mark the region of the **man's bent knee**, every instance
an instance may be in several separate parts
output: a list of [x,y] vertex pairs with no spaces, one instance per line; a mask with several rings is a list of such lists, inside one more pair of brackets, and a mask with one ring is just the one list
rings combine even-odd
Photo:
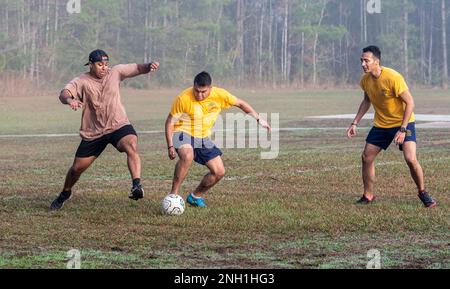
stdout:
[[119,151],[124,152],[128,154],[129,154],[133,155],[138,153],[137,148],[137,141],[135,140],[131,140],[127,142],[126,142]]
[[405,158],[405,160],[407,164],[409,167],[413,167],[417,166],[418,162],[416,158],[412,157],[411,158],[407,157],[409,158]]
[[128,154],[136,154],[137,152],[137,136],[133,135],[127,135],[120,140],[116,146],[117,150],[122,153],[125,152]]
[[369,155],[363,153],[361,157],[363,163],[365,164],[369,164],[373,162],[375,158],[373,156],[369,156]]
[[222,179],[225,175],[225,168],[218,168],[220,169],[216,169],[210,172],[219,180]]
[[86,169],[86,168],[81,166],[75,165],[73,165],[70,169],[70,171],[71,175],[78,176],[82,174]]
[[179,148],[177,152],[179,157],[181,161],[185,162],[189,162],[189,163],[193,161],[194,157],[194,153],[192,148],[182,147],[184,148]]
[[182,155],[184,156],[180,156],[179,162],[184,165],[189,166],[191,165],[194,159],[194,156],[192,155]]
[[81,175],[92,163],[95,159],[95,157],[91,157],[87,158],[75,158],[74,162],[72,166],[69,171],[70,171],[71,174],[76,175]]

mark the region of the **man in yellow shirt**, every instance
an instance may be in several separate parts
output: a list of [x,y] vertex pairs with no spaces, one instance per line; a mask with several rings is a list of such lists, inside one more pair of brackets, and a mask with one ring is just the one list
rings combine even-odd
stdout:
[[218,116],[222,110],[234,106],[239,108],[256,119],[260,125],[270,131],[272,127],[264,120],[259,118],[259,114],[246,102],[237,98],[224,89],[212,86],[212,80],[210,75],[206,72],[201,72],[195,77],[193,87],[186,89],[175,99],[170,113],[167,118],[165,126],[166,138],[168,149],[168,155],[171,160],[175,159],[177,153],[179,157],[175,169],[171,192],[173,194],[178,194],[181,185],[186,176],[193,161],[205,166],[209,169],[209,173],[205,175],[195,190],[189,194],[186,200],[190,204],[197,207],[206,207],[203,195],[205,193],[224,177],[225,171],[224,165],[221,158],[222,152],[214,144],[210,139],[211,131]]
[[347,131],[347,136],[351,138],[356,135],[356,129],[357,125],[372,104],[375,110],[374,125],[367,137],[366,144],[362,156],[362,174],[364,186],[364,193],[358,203],[367,204],[374,201],[373,188],[375,180],[375,169],[374,160],[381,150],[386,150],[393,140],[403,153],[412,177],[418,188],[418,195],[425,207],[435,207],[436,203],[425,189],[423,171],[416,157],[416,141],[414,107],[414,102],[407,85],[401,74],[392,69],[380,65],[381,57],[381,50],[375,46],[370,46],[363,49],[361,64],[364,71],[360,84],[364,92],[364,98],[354,119]]

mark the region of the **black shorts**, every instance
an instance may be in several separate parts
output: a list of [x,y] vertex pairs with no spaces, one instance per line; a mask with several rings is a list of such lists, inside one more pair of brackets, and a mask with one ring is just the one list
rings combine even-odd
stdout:
[[[386,128],[373,127],[370,131],[366,139],[367,143],[377,146],[384,150],[388,148],[392,142],[397,132],[399,131],[400,127]],[[407,132],[404,141],[405,142],[411,141],[416,142],[415,122],[410,122],[407,126]],[[400,150],[403,150],[402,144],[399,147]]]
[[175,132],[173,135],[173,140],[174,146],[177,151],[179,147],[185,144],[189,144],[193,147],[194,155],[194,161],[202,165],[206,165],[208,161],[222,155],[222,153],[220,149],[216,147],[214,143],[208,138],[196,138],[186,133],[182,132]]
[[89,157],[93,156],[98,157],[104,150],[108,144],[112,144],[117,150],[117,145],[120,140],[124,137],[131,134],[137,136],[136,132],[132,125],[126,125],[117,130],[112,132],[92,141],[88,141],[82,140],[76,152],[76,157]]

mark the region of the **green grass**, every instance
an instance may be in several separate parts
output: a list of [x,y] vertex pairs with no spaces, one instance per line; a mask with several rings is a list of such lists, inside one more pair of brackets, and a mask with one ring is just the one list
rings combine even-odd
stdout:
[[[226,177],[207,195],[208,209],[187,208],[183,215],[176,217],[163,216],[160,212],[160,202],[170,188],[175,162],[167,159],[164,134],[141,134],[139,140],[139,149],[143,165],[142,176],[147,198],[136,203],[127,198],[130,183],[125,155],[118,153],[111,147],[85,172],[75,188],[73,198],[58,212],[48,212],[49,203],[59,192],[80,140],[78,136],[25,138],[0,138],[0,268],[65,268],[68,260],[65,253],[72,248],[81,250],[81,268],[365,268],[368,261],[367,253],[371,248],[380,250],[382,268],[450,268],[450,212],[449,208],[450,140],[448,129],[418,129],[418,158],[424,168],[427,186],[440,204],[436,209],[425,210],[416,196],[416,191],[401,153],[393,146],[378,157],[376,192],[380,201],[370,206],[358,206],[353,203],[361,195],[360,156],[367,130],[361,130],[356,138],[350,141],[344,137],[349,120],[315,120],[303,118],[312,115],[354,113],[361,100],[361,93],[355,90],[331,91],[232,91],[263,112],[280,112],[281,127],[344,127],[340,130],[283,131],[280,135],[280,154],[275,160],[260,160],[260,149],[225,149],[223,158],[227,169]],[[38,98],[0,98],[0,134],[61,133],[77,133],[81,115],[59,104],[56,95]],[[138,130],[162,130],[172,100],[178,91],[124,91],[122,96],[130,119]],[[416,91],[416,113],[447,114],[450,103],[447,91]],[[183,195],[194,188],[206,171],[200,165],[193,165],[183,186]]]

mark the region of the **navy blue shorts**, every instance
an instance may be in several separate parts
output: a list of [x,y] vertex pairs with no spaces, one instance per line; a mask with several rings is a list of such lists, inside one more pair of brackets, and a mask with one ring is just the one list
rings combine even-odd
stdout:
[[194,161],[202,165],[206,165],[208,161],[222,155],[222,153],[220,149],[216,147],[214,143],[208,138],[196,138],[186,133],[182,132],[175,132],[173,135],[173,143],[176,150],[181,146],[185,144],[189,144],[193,147],[194,151]]
[[[386,150],[394,139],[396,133],[399,131],[400,127],[388,128],[383,128],[373,127],[370,131],[366,139],[367,143],[377,146],[384,150]],[[411,141],[417,142],[416,141],[415,122],[410,122],[407,127],[407,131],[404,142]],[[402,145],[400,145],[398,149],[402,150]]]
[[76,157],[89,157],[93,156],[98,157],[104,150],[108,144],[112,144],[117,150],[117,145],[120,140],[121,139],[126,136],[132,134],[137,136],[136,132],[132,125],[126,125],[122,127],[117,130],[103,136],[97,139],[90,141],[82,140],[76,152]]

